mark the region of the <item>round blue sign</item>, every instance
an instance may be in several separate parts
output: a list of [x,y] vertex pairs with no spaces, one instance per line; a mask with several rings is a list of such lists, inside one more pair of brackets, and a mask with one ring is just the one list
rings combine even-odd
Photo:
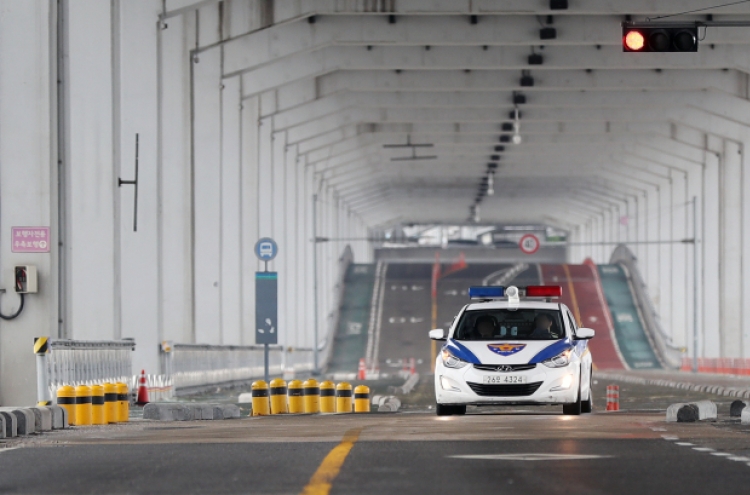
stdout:
[[259,239],[255,245],[255,253],[258,259],[262,261],[267,262],[273,260],[277,256],[278,252],[278,246],[276,242],[272,239],[267,237]]

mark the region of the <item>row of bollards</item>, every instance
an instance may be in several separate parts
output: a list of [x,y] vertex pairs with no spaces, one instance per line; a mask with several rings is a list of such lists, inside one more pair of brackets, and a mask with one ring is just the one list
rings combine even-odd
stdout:
[[330,381],[325,381],[319,384],[315,379],[310,379],[304,382],[297,380],[290,381],[288,385],[284,380],[276,378],[268,384],[262,380],[252,383],[252,416],[259,416],[281,414],[299,414],[361,413],[370,412],[370,391],[368,387],[363,385],[357,386],[353,391],[351,384],[343,382],[336,385]]
[[61,386],[57,391],[57,404],[67,410],[70,425],[82,426],[95,425],[103,425],[116,423],[129,422],[129,390],[127,384],[119,382],[114,384],[108,383],[101,385],[96,384],[91,386],[81,385],[74,387],[67,385]]

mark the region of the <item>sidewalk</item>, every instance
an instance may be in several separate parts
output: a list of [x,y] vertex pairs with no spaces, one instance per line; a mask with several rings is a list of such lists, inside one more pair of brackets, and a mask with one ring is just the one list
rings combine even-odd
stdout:
[[750,399],[750,377],[730,375],[682,372],[676,371],[651,370],[637,371],[616,371],[598,370],[594,372],[596,378],[620,381],[630,383],[659,386],[710,393],[723,396]]

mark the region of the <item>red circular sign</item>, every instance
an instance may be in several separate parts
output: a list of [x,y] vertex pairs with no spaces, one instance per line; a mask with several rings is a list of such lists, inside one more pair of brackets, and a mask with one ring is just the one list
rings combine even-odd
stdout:
[[539,250],[540,246],[540,241],[538,237],[532,234],[526,234],[519,240],[519,247],[522,252],[526,254],[534,254]]

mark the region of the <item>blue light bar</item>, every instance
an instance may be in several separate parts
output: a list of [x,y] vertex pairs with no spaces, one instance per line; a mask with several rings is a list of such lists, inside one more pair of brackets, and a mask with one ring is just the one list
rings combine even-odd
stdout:
[[503,298],[505,295],[505,287],[501,286],[481,286],[479,287],[470,287],[468,292],[470,299],[490,299]]

